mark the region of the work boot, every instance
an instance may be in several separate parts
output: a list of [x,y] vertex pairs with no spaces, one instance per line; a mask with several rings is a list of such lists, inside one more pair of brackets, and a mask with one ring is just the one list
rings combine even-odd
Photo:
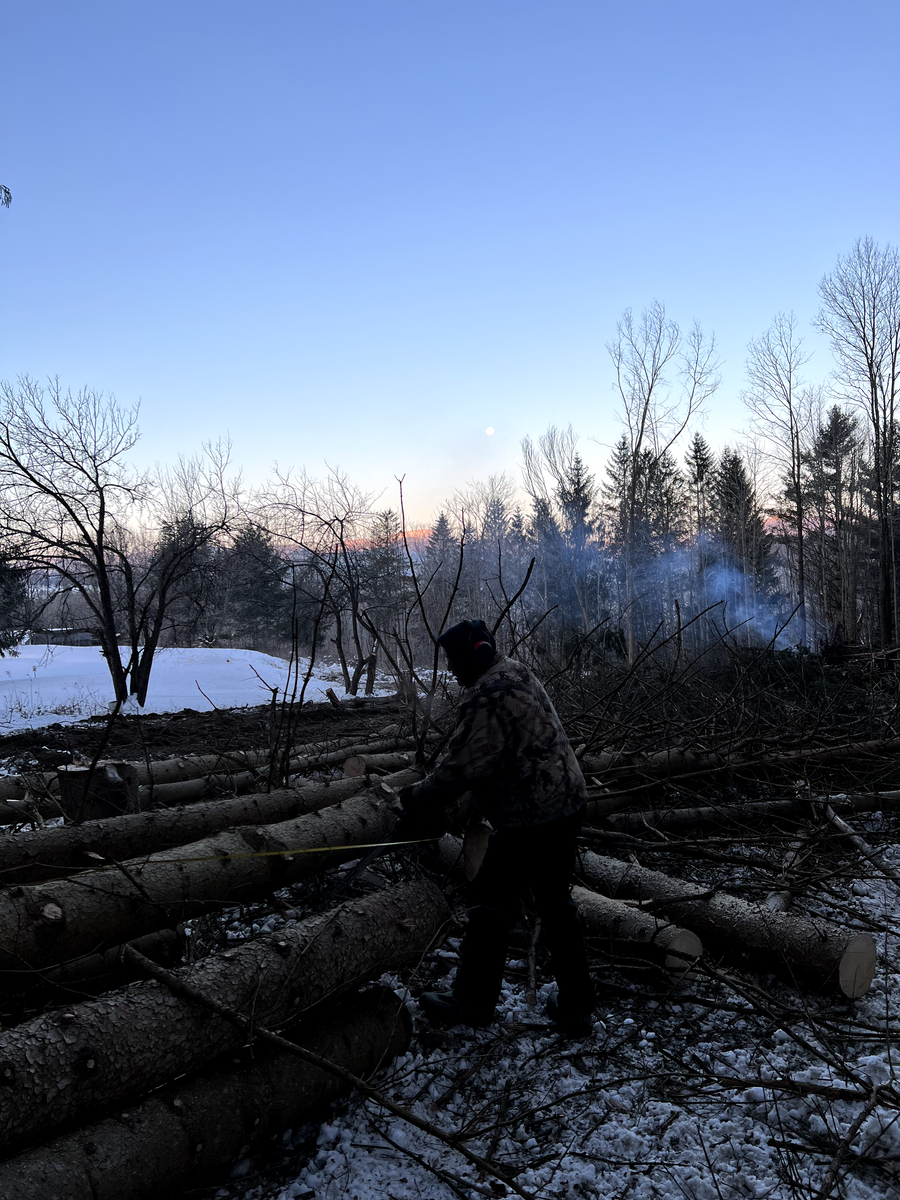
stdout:
[[550,953],[550,970],[556,980],[558,995],[562,997],[561,1012],[588,1017],[594,1008],[595,998],[579,916],[574,904],[570,900],[551,913],[544,915],[542,933],[545,944]]
[[481,1027],[490,1024],[493,1017],[493,1009],[481,1011],[475,1009],[459,1000],[451,990],[443,992],[427,992],[422,994],[419,999],[421,1007],[433,1022],[452,1025],[459,1024]]
[[550,1020],[559,1027],[562,1032],[575,1037],[583,1038],[589,1036],[593,1029],[593,1017],[591,1012],[573,1012],[559,1006],[558,990],[554,990],[547,998],[546,1007],[546,1013]]

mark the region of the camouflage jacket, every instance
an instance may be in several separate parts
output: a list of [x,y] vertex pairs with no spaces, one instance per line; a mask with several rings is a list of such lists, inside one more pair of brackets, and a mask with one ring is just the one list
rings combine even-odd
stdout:
[[572,814],[584,807],[586,796],[584,777],[562,725],[544,687],[524,665],[499,654],[473,685],[462,691],[457,712],[457,721],[444,758],[427,778],[410,788],[410,800],[427,805],[448,804],[464,791],[472,790],[479,810],[495,827],[543,824]]

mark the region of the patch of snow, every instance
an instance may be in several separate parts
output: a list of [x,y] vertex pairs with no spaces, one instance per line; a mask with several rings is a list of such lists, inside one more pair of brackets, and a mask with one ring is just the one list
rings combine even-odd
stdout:
[[[258,705],[269,702],[276,689],[279,696],[299,694],[309,661],[302,659],[292,667],[287,661],[257,651],[213,648],[169,648],[158,650],[154,658],[146,704],[142,710],[131,699],[124,712],[164,713],[192,709],[198,711]],[[39,727],[55,723],[72,723],[109,711],[115,699],[106,662],[98,646],[24,645],[0,659],[0,731]],[[323,663],[312,675],[303,698],[307,701],[325,701],[325,691],[336,683],[334,667]],[[128,651],[120,647],[124,660]]]

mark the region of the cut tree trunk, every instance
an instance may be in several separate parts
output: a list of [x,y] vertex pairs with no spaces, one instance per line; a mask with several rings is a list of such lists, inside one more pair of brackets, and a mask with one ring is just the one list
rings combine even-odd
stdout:
[[707,945],[731,959],[748,958],[768,970],[779,972],[797,982],[839,987],[844,994],[853,999],[863,996],[873,981],[876,965],[876,945],[871,935],[769,910],[764,904],[749,903],[720,891],[711,892],[695,884],[681,881],[652,870],[585,852],[581,857],[583,879],[593,889],[611,897],[644,901],[649,909],[680,921],[699,934]]
[[[335,1075],[306,1063],[291,1054],[259,1042],[252,1050],[244,1048],[118,1112],[0,1164],[0,1196],[18,1200],[156,1200],[204,1183],[211,1173],[262,1146],[268,1138],[311,1119],[350,1088]],[[306,1025],[299,1040],[304,1047],[365,1079],[408,1049],[412,1025],[402,1001],[385,988],[375,988],[362,994],[336,1012]]]
[[571,892],[578,909],[587,934],[608,943],[612,952],[638,956],[659,964],[678,981],[687,981],[695,976],[691,965],[703,955],[703,946],[699,937],[693,932],[618,901],[576,885]]
[[345,777],[356,778],[372,774],[383,774],[399,771],[415,765],[415,751],[373,754],[359,754],[347,758],[343,766]]
[[391,797],[368,792],[330,807],[269,826],[238,826],[185,846],[129,860],[120,865],[82,872],[71,878],[8,889],[0,894],[0,983],[5,969],[39,968],[120,943],[222,906],[251,900],[359,857],[370,844],[389,841],[401,809]]
[[[193,842],[234,825],[271,825],[339,802],[365,789],[367,781],[361,778],[315,784],[192,805],[182,808],[14,833],[0,833],[0,880],[8,886],[34,882],[99,865],[96,855],[118,861]],[[385,778],[383,782],[398,789],[421,778],[421,771],[407,770]]]
[[[613,953],[622,953],[647,959],[661,965],[672,975],[683,981],[693,977],[692,963],[703,955],[703,944],[695,933],[603,895],[582,887],[574,887],[572,893],[587,933],[610,943]],[[465,841],[449,835],[442,838],[438,847],[439,862],[444,869],[454,875],[464,875],[467,880],[473,879],[484,857],[487,846],[486,826],[476,823],[469,827]]]
[[[9,1153],[35,1143],[63,1124],[94,1116],[192,1070],[247,1039],[244,1030],[156,981],[136,983],[107,996],[48,1013],[0,1034],[0,1153]],[[225,1006],[270,1028],[284,1026],[311,1008],[424,953],[441,934],[449,915],[446,901],[433,883],[421,881],[394,887],[342,905],[179,970],[177,975]]]
[[[56,996],[56,1003],[60,1002],[58,989],[71,990],[74,994],[68,997],[69,1001],[83,998],[76,993],[95,994],[112,989],[144,976],[138,975],[123,956],[123,946],[118,946],[101,953],[90,954],[38,972],[8,973],[4,981],[17,990],[31,989],[34,994]],[[162,966],[175,967],[181,962],[185,947],[185,939],[182,933],[172,929],[163,929],[137,939],[131,944],[143,955]],[[35,1004],[35,995],[28,995],[28,1003]]]

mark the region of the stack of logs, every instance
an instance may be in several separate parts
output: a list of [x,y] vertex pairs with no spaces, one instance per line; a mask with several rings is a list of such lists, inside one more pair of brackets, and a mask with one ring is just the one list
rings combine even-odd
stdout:
[[[361,1077],[406,1049],[411,1034],[406,1010],[391,992],[359,986],[424,955],[448,927],[445,892],[423,876],[352,899],[185,966],[183,923],[253,900],[359,859],[366,848],[390,842],[399,813],[395,791],[420,777],[413,744],[387,729],[375,743],[295,747],[290,769],[303,777],[290,787],[202,800],[210,791],[258,786],[270,757],[263,751],[60,770],[57,776],[0,780],[1,819],[17,822],[0,839],[0,989],[28,997],[32,1014],[0,1034],[0,1156],[0,1197],[139,1200],[189,1187],[276,1131],[299,1122],[346,1087],[337,1076],[273,1048],[246,1050],[247,1029],[203,1005],[203,998],[271,1030],[295,1027],[294,1040]],[[840,987],[849,998],[864,995],[875,973],[875,944],[870,936],[700,888],[629,863],[584,852],[574,897],[590,936],[660,964],[675,985],[684,986],[706,945],[724,958],[737,953],[801,983]],[[664,822],[664,814],[615,812],[623,805],[594,787],[587,819],[618,832]],[[487,842],[484,828],[474,824],[464,846],[449,836],[440,841],[436,859],[445,873],[460,869],[471,877]],[[338,764],[344,775],[328,782],[307,776]],[[63,814],[65,823],[43,826],[44,817]],[[703,809],[687,819],[700,825]]]

